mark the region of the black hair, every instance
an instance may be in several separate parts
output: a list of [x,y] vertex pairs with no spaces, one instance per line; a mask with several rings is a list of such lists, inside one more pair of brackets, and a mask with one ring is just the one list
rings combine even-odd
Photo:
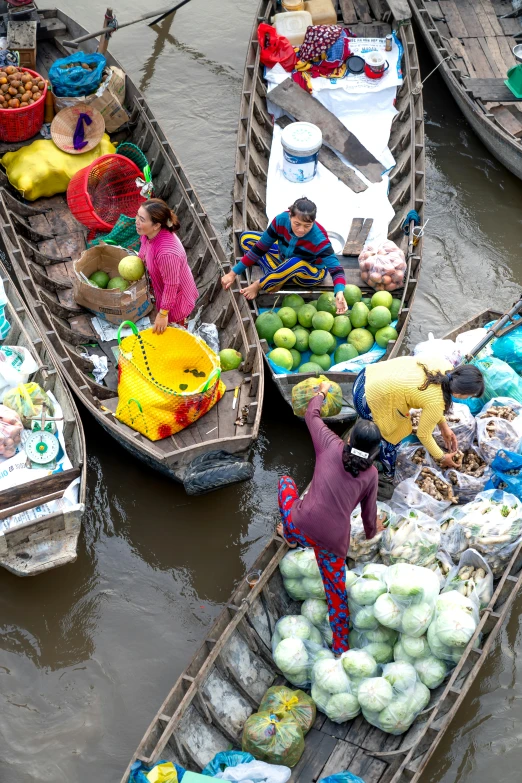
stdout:
[[[380,431],[378,427],[373,421],[359,418],[350,433],[349,442],[344,446],[342,455],[343,465],[345,470],[355,477],[372,466],[375,459],[379,453],[381,438]],[[364,458],[352,453],[353,448],[354,449],[367,453],[368,457]]]
[[289,208],[290,215],[293,217],[298,216],[307,222],[314,222],[317,214],[317,208],[314,202],[305,197],[303,197],[296,200]]
[[445,374],[438,371],[429,371],[427,367],[419,362],[419,366],[423,369],[426,377],[425,381],[419,390],[426,390],[429,385],[441,385],[444,402],[444,414],[448,414],[451,409],[453,400],[452,399],[453,395],[458,394],[467,397],[481,397],[484,393],[485,386],[483,375],[479,368],[474,365],[465,364],[459,366],[452,371]]

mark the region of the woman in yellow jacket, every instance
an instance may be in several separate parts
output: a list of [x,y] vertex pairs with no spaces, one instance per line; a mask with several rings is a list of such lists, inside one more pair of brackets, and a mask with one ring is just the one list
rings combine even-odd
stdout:
[[[353,388],[354,405],[360,417],[373,420],[379,428],[382,436],[380,459],[387,477],[393,476],[398,443],[412,433],[410,410],[421,409],[417,437],[430,454],[443,468],[456,467],[453,457],[458,448],[457,438],[447,424],[444,415],[450,412],[453,398],[462,399],[482,396],[484,392],[484,381],[481,371],[473,365],[462,365],[454,369],[450,363],[440,359],[422,360],[416,357],[402,357],[368,366],[358,375]],[[438,425],[449,454],[444,454],[433,438],[433,430]]]

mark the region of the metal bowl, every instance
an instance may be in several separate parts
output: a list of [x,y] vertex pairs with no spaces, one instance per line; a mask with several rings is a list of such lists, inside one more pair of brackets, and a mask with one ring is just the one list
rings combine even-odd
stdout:
[[518,44],[513,47],[512,51],[514,56],[517,61],[517,62],[522,63],[522,44]]

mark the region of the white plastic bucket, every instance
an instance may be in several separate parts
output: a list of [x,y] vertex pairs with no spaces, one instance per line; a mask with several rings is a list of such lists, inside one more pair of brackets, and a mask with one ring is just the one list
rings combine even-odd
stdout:
[[314,177],[317,169],[318,154],[322,144],[322,132],[317,126],[307,122],[296,122],[289,125],[283,130],[281,138],[283,149],[283,172],[286,179],[295,183],[303,183],[311,181]]

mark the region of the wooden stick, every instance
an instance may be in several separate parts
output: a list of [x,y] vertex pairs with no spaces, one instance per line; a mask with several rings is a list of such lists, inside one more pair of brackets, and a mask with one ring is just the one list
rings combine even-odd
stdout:
[[[97,52],[104,55],[107,52],[110,35],[108,31],[100,39],[100,41]],[[112,8],[107,8],[104,20],[104,22],[108,23],[107,25],[110,29],[111,23],[115,18],[114,17]]]
[[70,41],[62,41],[63,45],[73,49],[78,49],[80,44],[86,41],[104,34],[110,34],[118,30],[155,17],[153,24],[171,14],[191,0],[182,0],[177,4],[168,8],[156,10],[143,15],[131,21],[117,25],[117,27],[105,27],[95,32],[84,35]]

